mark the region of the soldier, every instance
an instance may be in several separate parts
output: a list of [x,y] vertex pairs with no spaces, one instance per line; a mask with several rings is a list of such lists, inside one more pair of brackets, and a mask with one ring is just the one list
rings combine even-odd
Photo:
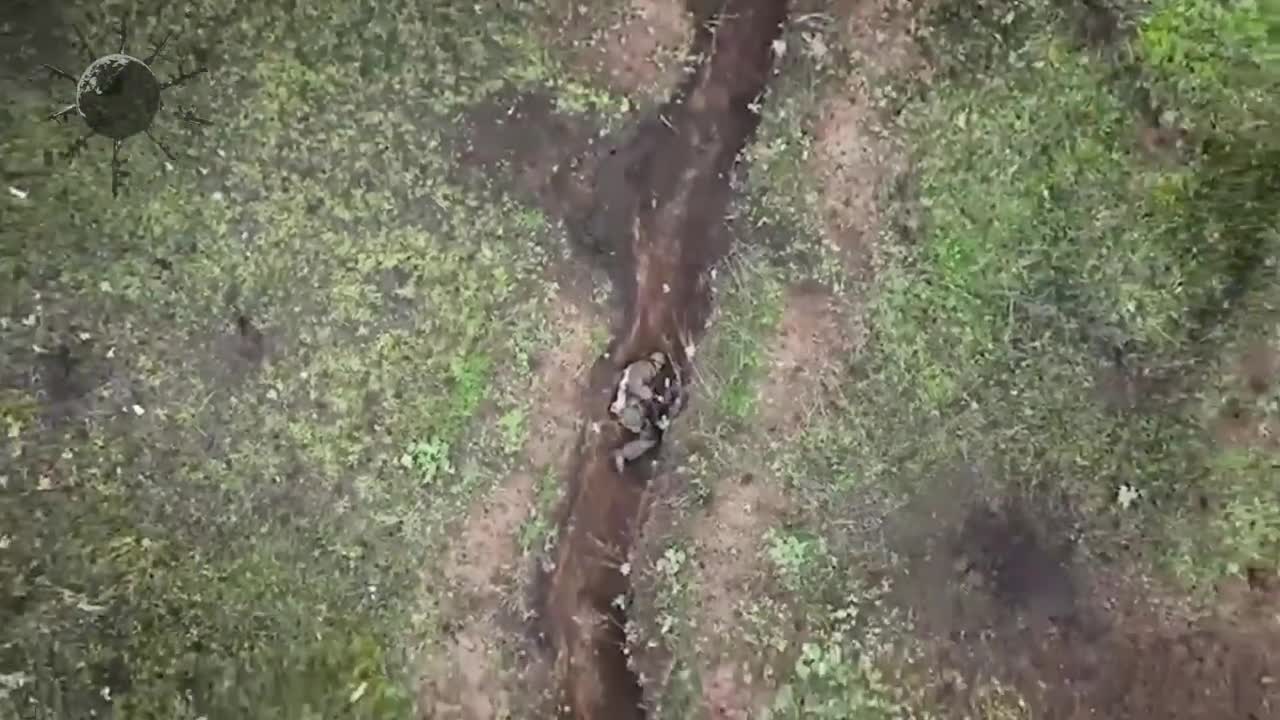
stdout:
[[656,446],[669,422],[674,398],[678,397],[678,381],[672,382],[672,373],[664,373],[668,364],[668,358],[662,352],[656,352],[627,366],[620,381],[615,399],[610,409],[621,425],[635,436],[615,453],[615,467],[621,472],[626,463],[636,460]]

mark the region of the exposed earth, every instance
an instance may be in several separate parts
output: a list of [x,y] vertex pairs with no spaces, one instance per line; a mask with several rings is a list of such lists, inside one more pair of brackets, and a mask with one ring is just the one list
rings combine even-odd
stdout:
[[[1280,720],[1280,198],[1279,8],[1252,2],[628,0],[495,3],[196,1],[179,10],[148,0],[56,5],[18,0],[0,11],[0,125],[0,716],[20,718],[708,718],[1206,719]],[[100,57],[125,58],[120,88],[149,95],[139,116],[118,92],[66,107],[82,88],[73,71]]]

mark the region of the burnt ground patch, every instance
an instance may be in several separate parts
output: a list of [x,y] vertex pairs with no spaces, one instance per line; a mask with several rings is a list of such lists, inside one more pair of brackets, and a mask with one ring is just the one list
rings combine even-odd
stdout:
[[1076,547],[1072,524],[1025,500],[967,501],[977,476],[970,471],[922,496],[894,520],[891,545],[904,561],[897,570],[896,601],[910,612],[928,649],[920,670],[929,677],[935,700],[954,717],[964,717],[980,707],[980,691],[991,683],[1015,688],[1037,718],[1072,720],[1092,718],[1257,719],[1275,717],[1280,701],[1275,682],[1274,640],[1229,618],[1185,615],[1158,604],[1158,589],[1138,582],[1120,564],[1105,566]]

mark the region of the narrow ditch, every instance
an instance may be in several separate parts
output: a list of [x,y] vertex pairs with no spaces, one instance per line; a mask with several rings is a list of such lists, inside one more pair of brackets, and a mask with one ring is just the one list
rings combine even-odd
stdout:
[[708,273],[730,248],[730,237],[724,219],[731,192],[729,179],[738,155],[759,123],[759,106],[771,71],[774,48],[787,12],[787,0],[732,0],[710,3],[692,1],[699,22],[693,48],[698,65],[667,104],[637,127],[627,143],[614,152],[612,181],[597,173],[593,199],[621,262],[614,280],[624,313],[606,354],[593,366],[587,391],[587,422],[569,473],[553,572],[544,580],[547,628],[555,650],[563,713],[571,718],[622,720],[645,717],[639,680],[628,666],[625,601],[631,589],[623,567],[642,519],[644,490],[652,472],[654,447],[633,460],[621,464],[616,453],[637,437],[610,412],[627,366],[660,351],[680,377],[689,378],[690,349],[707,321],[711,303]]

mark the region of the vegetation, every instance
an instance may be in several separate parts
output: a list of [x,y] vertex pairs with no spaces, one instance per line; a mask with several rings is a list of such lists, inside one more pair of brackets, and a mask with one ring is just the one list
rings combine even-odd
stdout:
[[[1196,492],[1230,496],[1243,487],[1259,488],[1270,469],[1259,463],[1244,465],[1265,476],[1221,484],[1213,470],[1221,452],[1207,435],[1206,416],[1220,401],[1199,389],[1226,369],[1221,349],[1265,326],[1278,290],[1263,261],[1277,250],[1277,208],[1262,198],[1277,189],[1277,178],[1264,159],[1280,140],[1256,98],[1277,76],[1256,72],[1264,61],[1212,53],[1213,45],[1199,44],[1206,56],[1178,63],[1186,37],[1238,37],[1235,27],[1260,28],[1257,6],[1240,3],[1232,14],[1195,12],[1184,3],[1166,3],[1141,20],[1135,74],[1149,91],[1151,106],[1136,107],[1108,59],[1073,47],[1059,33],[1030,35],[1007,62],[968,82],[948,86],[911,109],[907,126],[916,147],[921,231],[899,250],[901,261],[885,276],[873,312],[877,336],[870,383],[851,389],[851,407],[876,408],[891,394],[920,436],[896,448],[894,438],[871,433],[874,409],[842,435],[867,439],[858,483],[929,477],[961,457],[1044,499],[1064,491],[1077,512],[1094,519],[1130,511],[1116,502],[1121,486],[1133,487],[1140,498],[1132,528],[1181,567],[1223,568],[1234,541],[1202,544],[1196,557],[1181,557],[1173,540],[1206,519],[1187,516]],[[1134,121],[1152,113],[1189,144],[1185,163],[1150,157]],[[1111,372],[1150,389],[1136,412],[1114,412],[1118,398],[1099,383]],[[1247,112],[1227,123],[1226,110]]]
[[[764,531],[762,550],[775,568],[786,611],[759,597],[742,600],[771,629],[795,616],[814,620],[763,645],[801,649],[779,655],[773,666],[783,677],[773,710],[778,717],[896,717],[929,712],[927,705],[894,701],[913,682],[864,646],[869,630],[842,623],[844,576],[823,572],[826,553],[845,558],[854,577],[895,560],[879,529],[895,508],[929,493],[955,473],[977,473],[976,502],[1030,501],[1046,516],[1082,526],[1078,547],[1086,564],[1108,555],[1182,581],[1205,603],[1226,580],[1278,570],[1276,461],[1265,436],[1277,421],[1274,385],[1249,390],[1239,375],[1238,360],[1249,347],[1276,342],[1275,309],[1280,300],[1274,269],[1280,238],[1274,153],[1280,137],[1272,104],[1280,73],[1275,63],[1280,16],[1265,3],[1170,0],[1145,7],[1125,6],[1083,23],[1074,8],[1052,3],[940,3],[917,39],[940,69],[935,80],[900,87],[879,109],[896,117],[915,164],[910,178],[885,191],[893,213],[879,241],[888,261],[871,288],[848,299],[866,308],[871,334],[865,350],[849,360],[847,379],[825,412],[771,440],[761,465],[786,486],[801,519]],[[784,73],[767,108],[747,187],[757,228],[784,227],[814,247],[822,228],[806,220],[819,204],[810,173],[815,97],[789,104],[815,86]],[[1011,688],[991,679],[972,693],[967,711],[978,717],[1028,717],[1028,704]],[[772,326],[736,327],[726,312],[709,341],[768,347]],[[909,642],[910,628],[890,618],[892,605],[872,595],[861,608],[883,620],[880,638],[890,646]],[[715,454],[734,458],[755,451],[763,440],[746,434],[720,438]],[[1223,442],[1222,417],[1243,417],[1252,440]],[[1082,34],[1105,23],[1114,33]]]
[[[561,228],[506,194],[510,184],[460,166],[468,123],[498,100],[536,92],[587,125],[616,130],[633,104],[569,70],[555,3],[331,2],[296,7],[243,0],[197,0],[183,18],[138,1],[82,10],[129,18],[136,40],[184,31],[172,53],[217,58],[208,77],[174,92],[218,123],[208,128],[160,127],[175,168],[132,139],[124,198],[113,200],[105,148],[92,145],[73,162],[47,153],[73,143],[74,129],[38,120],[54,108],[29,92],[0,110],[0,168],[12,189],[0,203],[0,715],[27,718],[409,717],[414,709],[414,660],[445,642],[438,574],[462,514],[517,464],[532,420],[532,361],[560,332],[548,322],[552,263],[565,254]],[[938,1],[909,38],[938,71],[928,78],[884,78],[876,107],[910,151],[912,172],[885,188],[875,279],[853,283],[824,227],[812,161],[821,101],[855,74],[872,73],[831,15],[805,12],[793,22],[735,204],[744,250],[718,273],[716,322],[697,348],[698,388],[678,430],[676,519],[647,562],[631,568],[634,645],[660,646],[673,656],[660,716],[695,717],[706,679],[700,599],[722,590],[702,586],[690,534],[726,482],[751,474],[781,490],[789,509],[758,531],[755,593],[731,602],[742,632],[721,640],[759,672],[771,718],[927,718],[934,710],[912,665],[920,650],[879,569],[898,561],[880,531],[885,517],[962,471],[977,477],[973,501],[1019,499],[1077,526],[1083,561],[1116,555],[1159,576],[1177,578],[1205,604],[1224,582],[1280,572],[1280,503],[1273,431],[1280,431],[1280,384],[1243,378],[1239,358],[1256,345],[1278,342],[1280,210],[1280,9],[1273,0],[1160,0],[1080,5],[1042,0]],[[754,425],[788,286],[803,279],[824,282],[868,327],[822,410],[769,436]],[[559,476],[538,477],[534,505],[513,539],[527,556],[544,556],[553,536]],[[1029,717],[1018,691],[991,679],[968,698],[975,717]],[[73,55],[60,46],[41,48],[60,63]]]
[[705,365],[709,373],[701,379],[708,387],[708,399],[716,404],[715,415],[727,422],[740,424],[754,416],[757,403],[758,384],[764,373],[769,345],[760,339],[775,333],[780,319],[782,287],[779,278],[772,272],[762,267],[750,268],[764,265],[759,258],[738,258],[729,263],[725,288],[717,299],[719,313],[715,321],[719,328],[709,349]]
[[[216,125],[191,132],[161,122],[158,135],[179,157],[167,171],[141,137],[125,144],[132,174],[119,201],[112,200],[104,149],[93,144],[69,165],[45,153],[70,144],[76,129],[39,120],[51,110],[36,97],[0,110],[5,175],[25,196],[5,195],[0,241],[0,318],[6,370],[4,375],[1,493],[0,715],[23,717],[339,717],[404,717],[412,707],[411,657],[437,638],[432,564],[470,499],[500,478],[523,443],[531,358],[552,339],[542,310],[551,290],[544,268],[564,241],[539,212],[456,180],[457,119],[496,92],[553,91],[569,113],[618,106],[609,95],[569,83],[532,29],[545,26],[544,9],[406,2],[333,3],[294,10],[280,4],[211,0],[188,5],[185,18],[143,2],[84,8],[94,28],[128,17],[134,45],[176,30],[173,58],[214,57],[211,74],[177,92]],[[58,44],[32,62],[73,57],[73,47]],[[70,39],[70,16],[57,32]]]

